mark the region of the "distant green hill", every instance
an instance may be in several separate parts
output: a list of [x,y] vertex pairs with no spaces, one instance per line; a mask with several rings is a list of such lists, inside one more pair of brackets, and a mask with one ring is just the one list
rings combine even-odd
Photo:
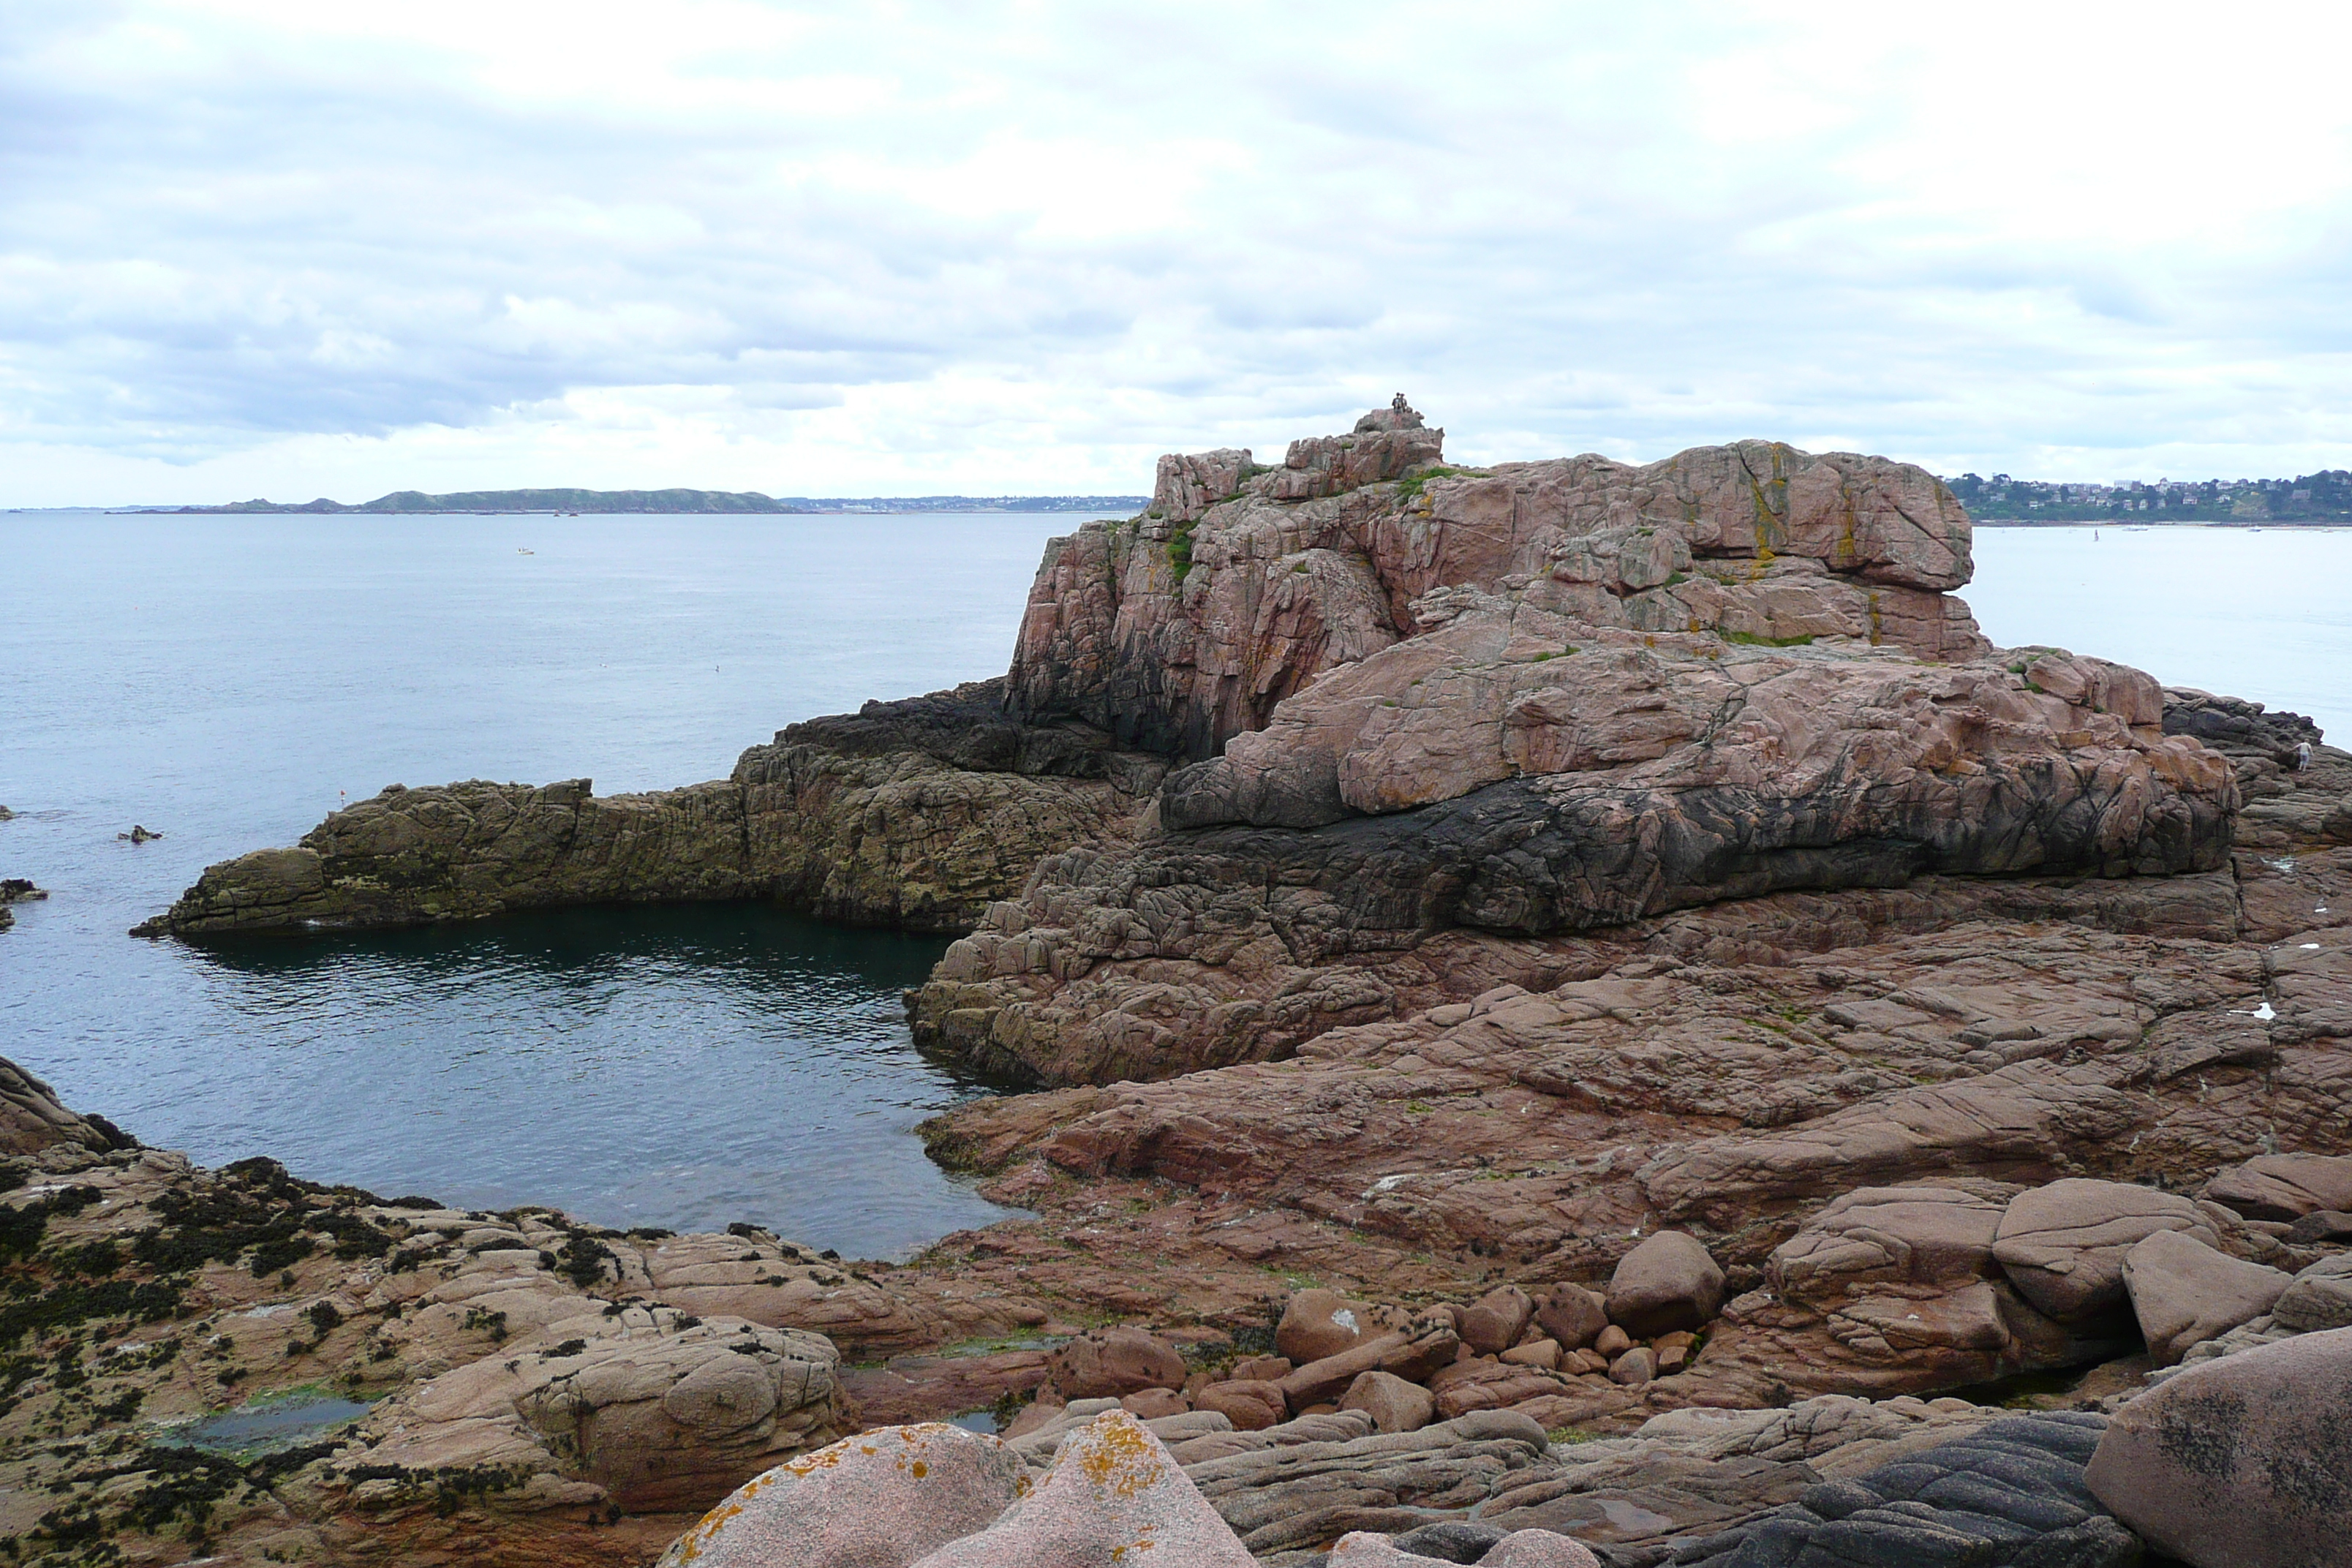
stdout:
[[397,491],[355,506],[321,498],[304,503],[278,503],[259,499],[220,506],[185,506],[173,510],[185,513],[234,514],[244,513],[385,514],[414,513],[766,513],[900,512],[995,510],[1019,512],[1131,511],[1147,503],[1143,496],[837,498],[773,498],[759,492],[724,492],[677,488],[654,490],[599,490],[581,489],[537,489],[431,494],[411,490]]

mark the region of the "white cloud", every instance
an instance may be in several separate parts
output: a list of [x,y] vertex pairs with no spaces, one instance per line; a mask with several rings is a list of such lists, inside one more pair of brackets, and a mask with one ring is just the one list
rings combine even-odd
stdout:
[[595,4],[496,0],[356,7],[266,0],[129,0],[69,8],[0,0],[0,504],[209,500],[521,484],[696,484],[793,493],[1141,489],[1156,451],[1238,441],[1267,450],[1406,389],[1474,459],[1599,450],[1633,458],[1749,434],[2048,477],[2278,472],[2352,462],[2345,233],[2352,181],[2352,103],[2337,83],[2352,18],[2332,8],[1979,5],[1967,12],[1839,4],[1243,5]]

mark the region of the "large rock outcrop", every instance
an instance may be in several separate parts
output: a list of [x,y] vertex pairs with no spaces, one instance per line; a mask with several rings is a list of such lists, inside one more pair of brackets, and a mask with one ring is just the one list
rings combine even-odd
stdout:
[[1017,890],[1041,858],[1076,842],[1118,840],[1163,770],[1155,760],[1113,750],[1107,737],[1078,724],[1022,725],[1004,717],[1000,680],[794,725],[744,752],[730,778],[665,792],[598,797],[586,779],[537,786],[475,782],[412,789],[398,785],[334,814],[293,847],[256,851],[210,868],[168,911],[137,928],[142,935],[347,930],[467,920],[516,910],[593,903],[768,898],[842,922],[942,931],[968,930],[989,902]]
[[1359,428],[1344,462],[1293,453],[1278,471],[1223,453],[1165,466],[1153,512],[1056,542],[1034,593],[1008,688],[1012,710],[1031,721],[1076,720],[1183,761],[1157,798],[1154,836],[1060,854],[949,956],[915,1009],[919,1034],[992,1067],[1054,1082],[1152,1075],[1282,1053],[1323,1028],[1379,1016],[1376,981],[1335,973],[1463,931],[1528,939],[1625,925],[1678,910],[1792,889],[1901,889],[1924,877],[2170,877],[2221,868],[2241,795],[2230,760],[2165,727],[2164,693],[2146,674],[2048,648],[1994,655],[1950,589],[1969,577],[1969,521],[1934,478],[1905,464],[1756,443],[1697,449],[1640,469],[1591,457],[1468,472],[1436,465],[1435,437],[1402,409]]

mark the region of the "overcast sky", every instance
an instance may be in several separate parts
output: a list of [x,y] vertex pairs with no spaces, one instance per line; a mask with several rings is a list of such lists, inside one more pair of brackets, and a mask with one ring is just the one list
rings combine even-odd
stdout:
[[2351,7],[2312,5],[1560,4],[765,5],[755,0],[415,0],[363,5],[300,0],[0,0],[0,506],[373,496],[395,488],[688,485],[795,494],[1140,492],[1157,452],[1238,443],[1266,456],[1405,390],[1467,461],[1599,452],[1638,460],[1746,435],[1888,453],[1937,468],[2084,479],[2283,474],[2352,464]]

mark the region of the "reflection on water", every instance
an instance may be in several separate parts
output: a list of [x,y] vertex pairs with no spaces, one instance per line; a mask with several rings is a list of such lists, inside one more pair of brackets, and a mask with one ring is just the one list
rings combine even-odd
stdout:
[[337,1431],[368,1414],[372,1406],[367,1403],[316,1393],[299,1393],[291,1396],[261,1400],[163,1431],[159,1437],[165,1445],[249,1458],[283,1450]]
[[917,1054],[904,1022],[902,994],[937,962],[944,940],[831,928],[753,903],[556,910],[461,926],[320,940],[257,939],[179,949],[215,1026],[202,1049],[160,1063],[159,1094],[121,1118],[144,1138],[218,1161],[265,1151],[299,1173],[328,1173],[390,1196],[421,1194],[469,1207],[548,1203],[604,1224],[693,1229],[750,1220],[815,1246],[866,1257],[896,1255],[947,1231],[989,1222],[1004,1214],[940,1173],[905,1131],[916,1121],[989,1086]]

